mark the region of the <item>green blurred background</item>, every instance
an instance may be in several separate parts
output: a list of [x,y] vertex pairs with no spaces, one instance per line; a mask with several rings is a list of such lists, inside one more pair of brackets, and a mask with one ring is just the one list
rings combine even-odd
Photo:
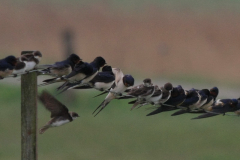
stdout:
[[[167,82],[172,82],[174,86],[181,84],[185,89],[196,88],[210,88],[216,85],[220,90],[219,98],[238,98],[240,94],[239,80],[240,36],[240,14],[239,10],[240,1],[236,0],[204,0],[200,1],[180,0],[150,0],[146,1],[140,0],[125,1],[115,0],[71,0],[67,1],[61,0],[25,0],[19,1],[15,0],[1,1],[0,10],[0,44],[1,58],[11,54],[18,56],[22,50],[38,50],[42,52],[43,56],[41,64],[52,63],[66,58],[66,47],[64,41],[64,32],[69,31],[72,35],[72,50],[85,61],[90,61],[97,56],[102,55],[110,66],[121,68],[126,73],[132,74],[136,80],[136,84],[141,83],[142,79],[149,77],[153,79],[154,84],[162,85]],[[46,160],[54,159],[63,160],[90,159],[107,160],[136,160],[155,159],[200,160],[239,159],[240,154],[239,150],[240,146],[238,141],[239,125],[239,118],[235,116],[219,116],[212,118],[200,120],[190,120],[196,114],[186,114],[181,116],[171,117],[172,111],[149,117],[144,116],[152,110],[145,111],[147,107],[132,111],[126,100],[114,100],[95,119],[91,113],[105,97],[92,98],[99,91],[91,90],[88,91],[68,91],[56,97],[72,110],[77,112],[81,117],[75,121],[61,127],[50,129],[42,135],[38,135],[38,158]],[[0,98],[1,104],[0,121],[0,159],[7,160],[19,159],[21,154],[20,141],[20,83],[19,78],[2,80],[0,84]],[[50,114],[39,102],[38,115],[38,129],[50,119]],[[56,95],[56,87],[60,84],[55,84],[48,87],[39,87],[39,92],[44,89],[48,89],[52,94]],[[39,77],[39,84],[42,80],[48,77]]]

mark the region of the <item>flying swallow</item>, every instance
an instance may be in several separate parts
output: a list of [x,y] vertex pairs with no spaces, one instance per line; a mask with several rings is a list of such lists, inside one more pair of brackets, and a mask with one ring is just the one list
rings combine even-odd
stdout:
[[99,105],[93,113],[94,114],[101,106],[101,109],[96,113],[94,117],[102,111],[110,102],[112,100],[119,97],[120,96],[122,96],[122,93],[129,87],[134,85],[134,78],[130,75],[124,75],[122,71],[118,68],[112,68],[112,72],[114,73],[115,77],[115,81],[113,86],[110,90],[104,101]]
[[51,127],[57,127],[70,122],[80,116],[77,113],[68,111],[68,108],[51,95],[46,91],[43,91],[42,94],[38,97],[41,102],[42,102],[46,109],[50,111],[51,113],[51,120],[44,125],[40,130],[39,133],[42,134],[48,129]]
[[176,86],[178,87],[173,87],[173,91],[172,89],[170,98],[155,110],[147,115],[148,116],[157,114],[162,112],[169,111],[173,110],[178,109],[177,106],[183,103],[186,98],[186,95],[184,90],[181,85]]
[[240,106],[238,104],[238,100],[236,99],[218,99],[212,106],[208,107],[207,112],[208,113],[205,113],[197,117],[191,119],[199,119],[206,118],[214,116],[221,114],[225,115],[226,112],[234,112],[240,109]]
[[43,74],[48,74],[59,77],[70,74],[72,71],[75,65],[81,60],[78,55],[74,54],[71,54],[67,59],[59,62],[57,62],[51,65],[40,65],[39,64],[38,69],[43,68],[43,70],[39,71]]
[[15,64],[16,66],[17,61],[16,57],[11,55],[12,56],[9,56],[5,58],[0,60],[0,79],[2,79],[12,74]]

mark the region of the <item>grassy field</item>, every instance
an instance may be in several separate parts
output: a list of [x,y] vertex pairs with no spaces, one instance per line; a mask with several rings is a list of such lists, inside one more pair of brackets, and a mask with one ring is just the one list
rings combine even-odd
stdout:
[[[200,160],[239,159],[240,154],[239,151],[238,133],[240,132],[239,122],[239,118],[234,116],[219,116],[212,118],[200,120],[190,120],[194,115],[190,114],[174,117],[170,116],[172,112],[168,112],[150,117],[145,116],[149,111],[144,110],[146,108],[130,111],[130,107],[125,100],[121,101],[116,100],[111,102],[107,108],[100,114],[94,118],[91,113],[104,97],[92,98],[98,91],[77,91],[73,102],[68,102],[66,97],[68,93],[63,94],[56,97],[68,106],[70,110],[79,112],[80,118],[64,126],[56,128],[50,129],[42,135],[38,135],[38,152],[39,160],[43,159],[74,160],[78,159],[119,160],[135,160],[157,159]],[[20,87],[14,86],[0,85],[1,90],[0,95],[1,99],[0,126],[0,143],[0,159],[9,160],[20,159]],[[44,125],[49,119],[50,113],[39,103],[38,114],[38,128]],[[54,86],[48,90],[54,94]],[[44,88],[40,88],[39,92]]]

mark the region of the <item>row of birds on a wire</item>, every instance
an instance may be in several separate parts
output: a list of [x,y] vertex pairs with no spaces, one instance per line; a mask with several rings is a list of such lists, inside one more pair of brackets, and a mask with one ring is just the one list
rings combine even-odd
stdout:
[[[94,110],[93,115],[96,116],[114,99],[133,99],[127,103],[132,105],[131,110],[135,108],[139,108],[146,105],[152,105],[154,110],[146,115],[149,116],[168,111],[177,110],[172,116],[180,115],[186,113],[199,113],[200,115],[192,119],[198,119],[216,116],[221,114],[225,115],[228,112],[235,112],[235,115],[240,115],[240,99],[216,99],[220,90],[216,87],[209,89],[197,89],[193,88],[189,90],[183,89],[181,85],[174,87],[171,83],[167,83],[162,86],[153,85],[152,80],[149,78],[144,79],[142,84],[136,85],[134,87],[134,78],[129,74],[125,74],[118,68],[113,68],[107,64],[104,58],[99,56],[89,63],[85,62],[76,54],[72,54],[65,60],[48,65],[39,65],[42,55],[39,51],[23,51],[20,57],[10,56],[0,60],[0,78],[14,77],[31,72],[36,72],[40,75],[49,75],[53,77],[45,80],[38,86],[43,86],[55,83],[63,82],[57,89],[61,93],[71,89],[77,89],[81,90],[86,89],[95,89],[101,91],[101,93],[95,97],[106,94],[106,96],[102,103]],[[51,113],[51,119],[45,126],[40,129],[40,133],[44,133],[48,128],[62,125],[69,122],[78,117],[77,113],[68,111],[68,108],[46,91],[44,91],[39,95],[39,99]]]

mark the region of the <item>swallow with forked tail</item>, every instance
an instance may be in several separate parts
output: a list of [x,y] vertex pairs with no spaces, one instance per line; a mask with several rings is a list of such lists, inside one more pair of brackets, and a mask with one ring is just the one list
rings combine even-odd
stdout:
[[153,85],[150,78],[147,78],[143,80],[143,84],[138,85],[133,87],[127,94],[128,95],[123,96],[120,98],[118,99],[138,98],[134,101],[130,102],[130,103],[134,102],[133,106],[132,106],[131,110],[133,109],[140,104],[141,104],[145,103],[147,98],[149,98],[154,94],[155,90],[155,86],[153,86]]
[[115,80],[114,73],[113,75],[111,66],[105,66],[102,68],[102,72],[98,72],[96,76],[86,84],[83,86],[81,86],[73,88],[74,89],[88,89],[93,88],[100,91],[106,91],[108,92],[112,86]]
[[162,112],[169,111],[173,110],[178,109],[177,106],[183,103],[186,98],[186,94],[184,90],[181,85],[178,85],[176,88],[175,86],[171,92],[171,94],[170,98],[155,110],[147,115],[148,116],[157,114]]
[[110,90],[104,101],[97,107],[93,113],[94,114],[100,107],[100,109],[94,116],[94,117],[102,111],[110,102],[112,100],[119,97],[120,96],[122,96],[122,93],[129,87],[134,85],[134,78],[130,75],[124,75],[122,71],[120,69],[116,68],[112,68],[112,72],[113,72],[115,76],[115,80],[114,84]]
[[82,60],[79,56],[75,54],[71,54],[67,59],[59,62],[57,62],[51,65],[38,65],[37,69],[44,69],[40,71],[42,75],[43,74],[46,74],[54,76],[59,77],[70,74],[72,71],[75,65],[81,60]]
[[42,134],[48,129],[51,127],[57,127],[70,122],[80,116],[77,113],[68,111],[68,108],[51,95],[46,91],[43,91],[41,95],[39,95],[39,99],[43,104],[46,108],[48,110],[51,112],[51,117],[52,119],[45,125],[40,129],[39,133]]
[[225,115],[226,112],[234,112],[240,109],[240,106],[238,104],[238,100],[236,99],[217,99],[219,100],[215,101],[213,105],[209,107],[208,108],[206,112],[208,113],[205,113],[197,117],[191,119],[199,119],[211,117],[222,114]]

